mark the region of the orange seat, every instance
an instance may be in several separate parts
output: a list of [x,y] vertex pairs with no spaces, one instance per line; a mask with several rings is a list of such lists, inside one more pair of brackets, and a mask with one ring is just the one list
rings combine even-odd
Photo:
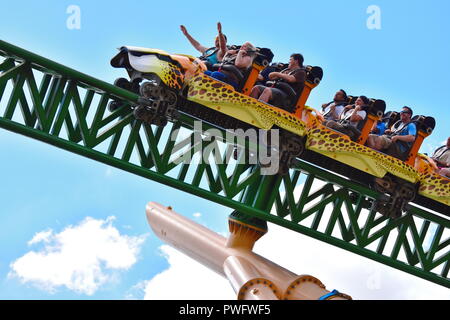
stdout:
[[250,73],[249,74],[243,87],[241,92],[246,95],[250,95],[252,88],[254,87],[257,80],[259,73],[266,67],[258,63],[254,62],[251,67]]
[[306,78],[305,83],[303,89],[296,102],[294,112],[296,118],[301,119],[303,110],[306,104],[306,102],[312,90],[319,85],[321,80],[323,76],[323,72],[322,68],[316,66],[314,67],[310,66],[306,66]]
[[431,117],[419,116],[415,116],[411,121],[416,124],[417,131],[416,138],[411,147],[407,157],[405,160],[406,163],[414,167],[416,157],[419,150],[425,138],[429,136],[433,132],[435,125],[435,119]]

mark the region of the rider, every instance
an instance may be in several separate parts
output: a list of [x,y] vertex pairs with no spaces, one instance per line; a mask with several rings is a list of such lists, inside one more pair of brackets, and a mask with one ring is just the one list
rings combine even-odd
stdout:
[[411,122],[413,110],[405,105],[400,113],[400,120],[393,125],[391,129],[387,129],[384,135],[379,136],[374,134],[370,134],[367,140],[367,146],[376,150],[386,151],[386,153],[398,158],[403,158],[410,149],[416,137],[417,129],[415,124]]
[[340,89],[340,90],[336,92],[333,101],[322,105],[323,115],[325,120],[339,120],[339,117],[347,103],[348,98],[346,92],[342,89]]
[[362,120],[366,119],[367,115],[366,109],[369,103],[369,99],[365,96],[359,96],[356,100],[354,105],[347,105],[341,113],[338,121],[330,120],[325,122],[326,126],[332,129],[343,133],[347,135],[355,142],[361,134],[361,128],[363,124]]
[[[228,50],[224,57],[222,61],[223,65],[228,64],[234,65],[238,69],[236,71],[241,73],[251,66],[256,55],[256,47],[249,42],[245,42],[238,50]],[[235,90],[238,90],[240,81],[237,77],[232,71],[228,70],[223,66],[221,66],[218,71],[205,71],[205,75],[206,74],[216,79],[224,82],[229,84],[233,86]]]
[[217,25],[218,31],[218,35],[215,39],[215,46],[210,48],[206,48],[206,47],[202,45],[190,35],[184,25],[179,25],[182,32],[186,37],[195,49],[196,49],[202,54],[201,58],[208,62],[208,64],[212,66],[222,60],[227,50],[226,44],[227,40],[226,36],[222,32],[222,27],[219,21]]
[[269,74],[269,79],[275,82],[272,87],[260,85],[253,86],[250,96],[266,103],[269,103],[275,106],[280,107],[288,111],[292,112],[293,105],[287,105],[289,98],[292,98],[284,91],[276,87],[278,81],[283,81],[292,88],[295,93],[299,93],[303,88],[306,77],[306,73],[303,64],[304,59],[302,55],[298,53],[294,53],[290,57],[288,68],[287,68],[280,72],[273,72]]

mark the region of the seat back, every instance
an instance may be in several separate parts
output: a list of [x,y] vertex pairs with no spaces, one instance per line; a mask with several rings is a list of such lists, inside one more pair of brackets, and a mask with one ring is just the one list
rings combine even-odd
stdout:
[[386,123],[386,128],[391,128],[393,124],[400,120],[400,113],[395,111],[387,111],[383,116],[382,121]]
[[220,68],[234,75],[238,81],[238,83],[241,83],[243,81],[244,77],[244,72],[243,72],[233,64],[225,64],[220,67]]
[[250,95],[251,91],[251,90],[255,84],[256,84],[259,73],[266,67],[257,63],[253,62],[252,66],[246,70],[245,71],[243,75],[243,79],[245,79],[245,81],[241,81],[239,86],[238,88],[240,92],[246,95]]
[[259,73],[270,64],[274,56],[271,50],[267,48],[257,48],[256,56],[250,68],[244,72],[243,76],[244,80],[240,84],[238,92],[239,91],[246,95],[250,95],[252,89],[256,83]]
[[412,166],[414,166],[416,156],[425,138],[429,136],[433,132],[436,123],[434,118],[432,117],[420,115],[417,115],[412,118],[411,122],[415,124],[417,132],[416,133],[416,138],[411,147],[405,160],[406,163]]
[[386,108],[386,104],[384,100],[376,99],[369,99],[369,105],[365,109],[367,115],[359,127],[361,133],[356,142],[360,144],[365,144],[372,128],[375,122],[381,119],[384,113]]
[[357,99],[358,99],[359,96],[348,95],[347,98],[347,105],[351,105],[355,104]]
[[298,119],[301,119],[303,110],[305,106],[307,100],[312,90],[319,85],[323,77],[323,71],[321,67],[317,66],[306,66],[305,69],[306,73],[306,77],[304,85],[301,91],[297,93],[294,111],[295,115]]

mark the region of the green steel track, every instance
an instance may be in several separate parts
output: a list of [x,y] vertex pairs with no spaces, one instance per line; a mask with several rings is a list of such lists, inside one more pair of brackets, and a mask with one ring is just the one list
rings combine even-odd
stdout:
[[[183,113],[178,122],[170,123],[164,128],[150,126],[134,119],[129,106],[137,103],[137,95],[7,43],[0,40],[0,127],[50,144],[60,148],[189,193],[228,207],[249,216],[271,222],[446,287],[450,288],[449,270],[450,266],[450,222],[448,218],[413,205],[409,207],[408,212],[396,221],[370,211],[370,202],[381,195],[364,186],[300,160],[290,175],[273,177],[261,175],[258,168],[231,161],[217,161],[229,157],[230,146],[223,142],[209,139],[202,135],[197,145],[193,144],[196,133],[192,129],[194,119]],[[244,200],[244,195],[254,189],[264,192],[270,204],[271,210],[262,210],[260,205]],[[212,161],[187,163],[176,161],[185,154],[198,154],[202,151]],[[113,112],[108,111],[107,104],[112,98],[127,101],[123,107]]]

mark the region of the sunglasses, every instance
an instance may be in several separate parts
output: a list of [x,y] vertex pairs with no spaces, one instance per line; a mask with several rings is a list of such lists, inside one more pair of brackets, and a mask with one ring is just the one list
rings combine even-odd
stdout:
[[404,110],[400,111],[401,115],[402,113],[411,114],[409,111],[402,111]]

